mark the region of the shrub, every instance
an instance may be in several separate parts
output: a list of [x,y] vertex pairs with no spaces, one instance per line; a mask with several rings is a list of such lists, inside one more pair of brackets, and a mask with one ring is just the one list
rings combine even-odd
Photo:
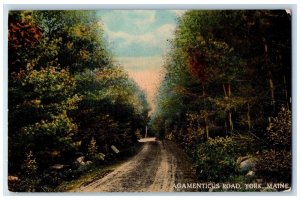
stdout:
[[292,131],[291,124],[291,111],[287,109],[283,106],[280,112],[279,112],[277,117],[271,119],[271,121],[268,127],[267,128],[267,134],[268,138],[270,141],[272,146],[278,149],[282,149],[282,148],[286,149],[290,149],[291,147],[291,129]]
[[269,181],[273,181],[275,182],[282,181],[290,183],[291,181],[292,158],[291,149],[291,111],[283,107],[279,113],[277,117],[271,119],[271,121],[267,129],[267,134],[269,141],[269,149],[261,154],[257,166],[257,174],[262,176]]
[[209,138],[207,142],[202,144],[198,150],[198,156],[199,160],[197,162],[197,170],[198,176],[201,180],[214,181],[219,181],[224,180],[224,177],[226,177],[235,171],[235,159],[234,152],[236,148],[236,144],[233,141],[231,137],[217,137],[213,139]]
[[88,146],[88,151],[87,153],[89,158],[93,160],[94,160],[97,153],[97,148],[98,150],[97,146],[96,141],[93,136],[92,138],[89,145]]
[[[228,181],[230,177],[234,175],[239,174],[236,168],[236,162],[237,158],[243,155],[248,154],[254,153],[257,148],[258,142],[257,142],[250,136],[232,135],[234,136],[219,137],[213,138],[209,138],[207,142],[200,145],[198,149],[197,160],[196,162],[197,166],[197,172],[199,180],[208,181]],[[256,143],[257,145],[252,145]]]
[[282,181],[290,183],[291,179],[291,174],[292,164],[291,166],[292,157],[291,152],[286,150],[276,150],[272,149],[261,154],[256,167],[258,175],[262,176],[268,181],[278,182]]

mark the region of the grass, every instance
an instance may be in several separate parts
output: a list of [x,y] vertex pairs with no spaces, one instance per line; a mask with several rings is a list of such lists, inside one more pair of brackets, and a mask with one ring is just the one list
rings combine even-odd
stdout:
[[100,179],[106,175],[111,172],[116,168],[128,160],[133,156],[139,152],[141,150],[142,146],[141,144],[138,144],[133,147],[129,149],[125,152],[117,159],[112,162],[104,164],[91,164],[91,165],[88,170],[81,175],[78,179],[76,179],[69,181],[63,181],[55,190],[55,192],[71,192],[76,189],[82,187],[80,186],[85,186],[91,183],[96,180]]

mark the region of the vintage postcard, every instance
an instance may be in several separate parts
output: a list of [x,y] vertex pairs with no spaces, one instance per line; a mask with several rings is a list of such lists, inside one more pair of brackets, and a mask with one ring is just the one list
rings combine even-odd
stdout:
[[293,192],[292,175],[292,77],[292,10],[283,8],[276,10],[162,10],[9,10],[8,15],[8,170],[7,183],[10,192],[166,192]]

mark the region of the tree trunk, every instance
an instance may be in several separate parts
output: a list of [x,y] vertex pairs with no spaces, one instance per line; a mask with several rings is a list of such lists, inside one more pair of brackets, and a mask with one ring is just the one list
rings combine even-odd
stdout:
[[229,110],[228,113],[228,117],[230,132],[232,132],[234,128],[233,126],[232,115],[232,114],[231,110]]
[[228,97],[231,97],[231,84],[228,84],[228,92],[227,93]]
[[270,92],[271,100],[271,104],[274,108],[275,104],[275,100],[274,91],[274,86],[272,78],[272,75],[270,71],[268,72],[269,76],[269,84]]
[[284,87],[284,92],[283,90],[285,97],[287,109],[289,109],[289,101],[287,87],[286,81],[286,77],[284,76],[283,75]]
[[208,120],[206,115],[204,119],[205,121],[205,128],[206,138],[208,141],[209,135],[209,133]]
[[[275,93],[273,80],[272,77],[272,73],[269,66],[268,57],[268,47],[267,43],[264,44],[265,52],[265,63],[266,67],[268,70],[268,78],[269,86],[271,101],[271,105],[273,108],[273,113],[275,110],[275,97],[274,93]],[[263,40],[265,41],[264,37]]]
[[[227,112],[227,118],[225,124],[226,132],[228,132],[228,128],[230,132],[232,132],[234,128],[232,118],[232,112],[230,108]],[[230,98],[232,93],[231,90],[231,84],[225,84],[223,83],[224,98]]]
[[227,97],[227,94],[225,84],[223,83],[222,87],[223,85],[224,97]]
[[[229,119],[230,131],[232,132],[234,128],[232,118],[232,113],[230,108],[229,110]],[[231,96],[231,84],[228,84],[228,92],[227,92],[229,99]]]
[[247,106],[247,117],[248,129],[250,132],[251,128],[251,124],[250,111],[250,106],[248,101]]

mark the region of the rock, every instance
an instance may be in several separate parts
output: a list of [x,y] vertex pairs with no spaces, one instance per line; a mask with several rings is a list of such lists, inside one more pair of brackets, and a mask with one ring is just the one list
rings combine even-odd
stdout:
[[93,163],[92,161],[87,161],[86,160],[85,165],[89,165]]
[[251,177],[255,175],[255,172],[254,171],[250,171],[245,175]]
[[100,152],[97,156],[99,160],[100,160],[104,161],[105,159],[105,154],[101,153]]
[[247,156],[244,156],[242,157],[238,157],[238,158],[236,162],[237,166],[238,165],[242,162],[251,157]]
[[11,182],[18,182],[21,180],[16,176],[8,176],[8,181]]
[[289,189],[281,191],[284,192],[291,192],[292,191],[290,187]]
[[240,162],[239,167],[239,171],[242,172],[248,172],[248,171],[253,169],[254,168],[257,161],[257,159],[253,157],[250,157],[244,160],[245,161]]
[[117,155],[120,151],[115,147],[117,146],[111,145],[111,148]]
[[76,161],[77,163],[81,165],[85,165],[84,158],[86,157],[83,156],[81,156],[77,158]]
[[50,169],[59,170],[64,168],[64,165],[62,164],[56,164],[51,166],[50,165]]

